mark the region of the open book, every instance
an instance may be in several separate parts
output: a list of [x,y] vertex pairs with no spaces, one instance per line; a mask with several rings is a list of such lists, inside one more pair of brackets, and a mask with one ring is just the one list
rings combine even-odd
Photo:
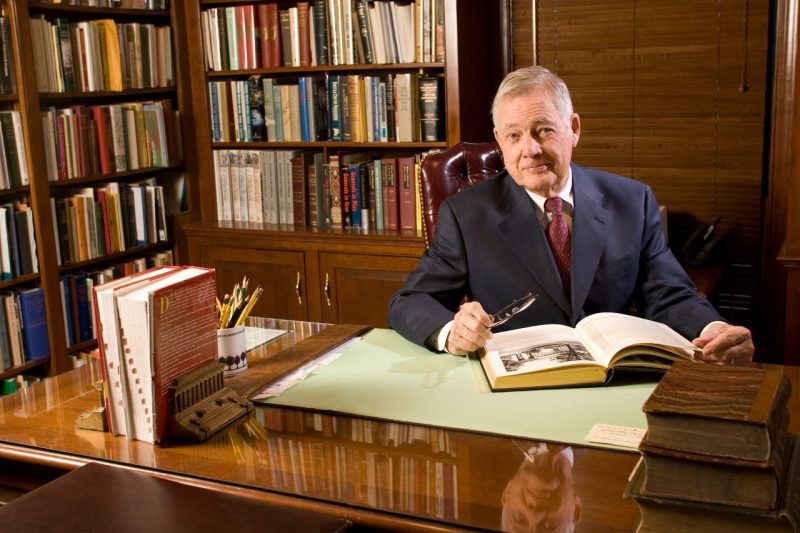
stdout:
[[617,313],[598,313],[584,318],[573,328],[561,325],[548,325],[534,326],[494,334],[480,354],[480,360],[493,390],[557,387],[578,385],[601,384],[607,380],[610,369],[622,367],[633,368],[667,369],[672,361],[684,359],[692,360],[699,348],[666,325],[645,319]]

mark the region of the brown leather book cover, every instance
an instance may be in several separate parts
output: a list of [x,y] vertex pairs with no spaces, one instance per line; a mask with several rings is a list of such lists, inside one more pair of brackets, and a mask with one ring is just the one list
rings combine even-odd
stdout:
[[416,191],[415,158],[412,156],[397,159],[397,168],[398,174],[396,178],[396,183],[398,191],[399,203],[399,228],[402,230],[416,230]]
[[99,463],[89,463],[84,466],[60,477],[0,507],[0,522],[4,531],[80,531],[84,533],[159,531],[175,533],[184,532],[189,533],[227,531],[276,531],[340,532],[351,526],[347,520],[290,507],[285,507],[231,494],[193,486],[157,477],[122,467],[109,466]]
[[382,158],[383,191],[384,219],[384,229],[395,230],[399,228],[398,192],[397,181],[397,159],[391,158]]
[[787,482],[779,509],[766,511],[735,506],[696,502],[680,498],[670,498],[647,495],[643,487],[647,481],[647,474],[644,462],[640,462],[634,470],[624,494],[625,498],[634,500],[639,507],[641,519],[636,531],[640,533],[674,531],[690,531],[703,532],[734,531],[738,533],[786,533],[795,532],[800,525],[800,473],[798,469],[800,463],[792,463],[791,469],[792,475],[787,476]]
[[771,448],[777,435],[787,431],[787,421],[782,414],[790,392],[790,384],[781,370],[755,367],[721,366],[691,362],[675,362],[643,406],[648,424],[647,442],[651,445],[692,453],[754,461],[765,461],[771,456]]
[[641,445],[647,475],[641,492],[646,495],[766,510],[776,510],[782,503],[783,488],[786,482],[787,470],[796,437],[787,434],[785,438],[778,439],[769,460],[764,462],[729,460],[667,450],[645,444]]

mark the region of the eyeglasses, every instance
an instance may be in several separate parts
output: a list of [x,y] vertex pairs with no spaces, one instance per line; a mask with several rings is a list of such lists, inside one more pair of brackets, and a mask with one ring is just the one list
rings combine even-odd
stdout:
[[490,329],[503,324],[532,305],[538,295],[530,292],[520,298],[515,300],[492,315],[492,322]]

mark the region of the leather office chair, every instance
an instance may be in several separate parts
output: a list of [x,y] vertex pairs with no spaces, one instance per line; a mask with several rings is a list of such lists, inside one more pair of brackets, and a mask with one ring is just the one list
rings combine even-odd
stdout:
[[438,217],[439,204],[448,196],[498,173],[504,168],[501,152],[496,142],[475,143],[461,142],[443,151],[430,155],[423,160],[420,167],[420,184],[425,242],[427,248],[431,244]]

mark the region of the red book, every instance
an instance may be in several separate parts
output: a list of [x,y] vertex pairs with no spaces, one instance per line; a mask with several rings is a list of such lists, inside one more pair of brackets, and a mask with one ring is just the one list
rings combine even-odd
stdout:
[[401,230],[416,230],[416,191],[415,158],[411,155],[410,157],[398,158],[397,165],[398,174],[396,180],[398,189],[399,213],[399,225]]
[[282,63],[282,54],[280,32],[280,24],[278,3],[267,3],[267,24],[270,56],[269,60],[268,67],[280,67]]
[[69,179],[67,164],[65,128],[64,122],[66,118],[64,115],[58,115],[55,120],[56,132],[57,159],[58,175],[59,180],[64,180]]
[[111,132],[109,128],[109,123],[107,110],[102,106],[93,106],[91,111],[97,127],[97,139],[101,173],[105,174],[113,172],[114,168],[111,150],[112,144],[108,141],[111,137]]
[[236,29],[236,42],[238,58],[238,65],[239,69],[247,69],[247,48],[245,44],[246,40],[246,36],[244,6],[233,6]]
[[306,1],[297,2],[298,16],[298,27],[300,58],[300,66],[310,66],[312,62],[310,44],[311,36],[309,14],[310,14],[309,3]]
[[329,156],[328,171],[328,191],[331,210],[331,227],[336,228],[343,228],[342,198],[342,193],[340,171],[340,163],[338,154]]
[[259,66],[263,68],[270,68],[270,49],[267,4],[262,3],[257,5],[257,22],[256,31],[260,53],[260,59]]
[[[169,389],[174,379],[217,358],[217,332],[216,283],[214,270],[196,267],[185,267],[115,298],[121,343],[126,347],[126,367],[131,405],[133,433],[127,437],[158,444],[167,436],[167,422],[169,414]],[[101,317],[102,324],[107,324],[108,317]],[[138,377],[140,384],[133,383]]]
[[384,221],[384,228],[394,230],[399,228],[398,192],[397,181],[397,160],[394,158],[383,158],[382,163],[383,187]]
[[102,189],[95,189],[95,194],[101,210],[102,223],[104,235],[105,249],[105,254],[108,255],[113,252],[112,247],[110,227],[109,220],[107,200],[105,191]]
[[248,69],[253,69],[258,68],[256,53],[256,34],[254,5],[243,5],[244,19],[244,29],[246,57],[247,59],[244,67]]

